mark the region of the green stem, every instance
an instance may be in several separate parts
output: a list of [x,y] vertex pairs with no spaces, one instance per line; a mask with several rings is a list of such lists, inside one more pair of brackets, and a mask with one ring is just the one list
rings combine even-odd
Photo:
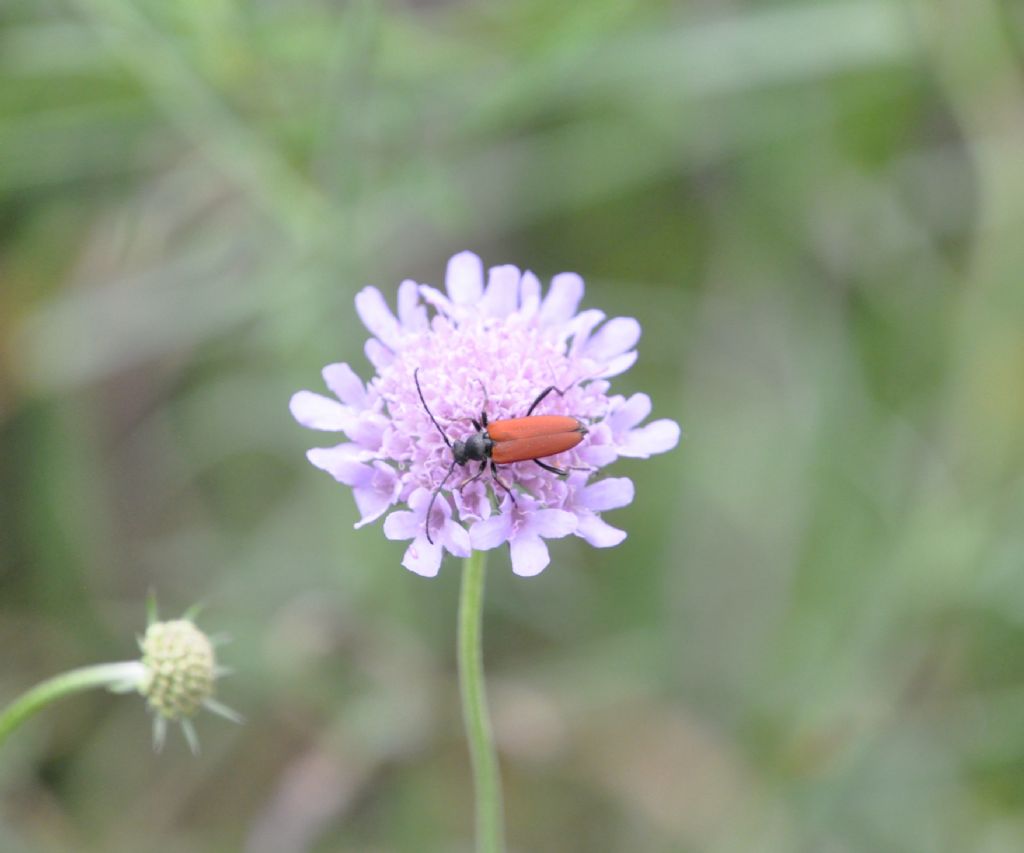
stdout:
[[458,622],[458,665],[464,720],[471,758],[474,780],[477,853],[501,853],[504,849],[501,783],[496,752],[487,709],[482,654],[481,634],[485,564],[485,552],[475,551],[465,561],[462,578]]
[[140,661],[96,665],[77,669],[56,676],[40,683],[16,699],[0,712],[0,748],[16,727],[40,710],[61,697],[96,687],[105,687],[115,689],[138,682],[145,671]]

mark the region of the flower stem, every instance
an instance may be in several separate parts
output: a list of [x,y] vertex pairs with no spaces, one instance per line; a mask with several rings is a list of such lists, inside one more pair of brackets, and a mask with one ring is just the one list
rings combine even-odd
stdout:
[[476,816],[476,853],[501,853],[504,849],[501,783],[496,752],[487,709],[481,643],[482,608],[486,557],[483,551],[473,551],[464,563],[459,606],[457,652],[464,721],[473,769]]
[[61,697],[96,687],[105,687],[115,689],[136,683],[144,672],[141,662],[131,661],[90,666],[68,671],[44,681],[27,691],[0,711],[0,748],[16,727],[43,708]]

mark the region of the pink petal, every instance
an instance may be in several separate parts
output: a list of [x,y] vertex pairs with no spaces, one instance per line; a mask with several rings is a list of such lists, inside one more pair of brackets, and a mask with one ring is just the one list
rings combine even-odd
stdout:
[[408,500],[408,505],[422,517],[425,513],[427,508],[430,504],[433,494],[432,490],[421,487],[417,487],[412,493]]
[[394,353],[376,338],[369,338],[364,345],[364,351],[367,357],[373,365],[375,369],[379,372],[392,363],[394,359]]
[[323,368],[322,375],[326,385],[341,401],[348,405],[358,409],[364,408],[366,404],[366,390],[362,381],[354,372],[348,364],[342,363],[334,363]]
[[307,459],[316,467],[327,472],[340,482],[351,487],[366,486],[372,479],[373,470],[359,454],[359,448],[352,444],[341,444],[331,448],[313,448],[306,452]]
[[438,534],[432,538],[440,542],[449,553],[461,558],[468,557],[471,551],[471,540],[468,531],[456,522],[449,520],[441,528]]
[[354,528],[358,529],[377,520],[395,501],[393,496],[375,488],[353,488],[353,495],[361,517],[359,521],[355,523]]
[[618,317],[610,320],[601,327],[589,340],[583,350],[583,355],[598,361],[607,361],[632,349],[639,340],[641,332],[640,325],[636,319],[627,317]]
[[420,285],[419,292],[425,303],[435,308],[440,314],[451,317],[457,313],[456,307],[452,301],[440,291],[435,288],[428,285]]
[[419,286],[413,280],[405,280],[400,284],[398,292],[398,316],[400,324],[405,331],[420,331],[426,329],[428,324],[426,308],[419,301]]
[[453,256],[448,262],[445,280],[445,287],[453,303],[457,304],[475,304],[480,300],[483,289],[483,264],[479,257],[470,252],[466,251]]
[[500,512],[488,518],[474,523],[470,529],[469,534],[472,547],[477,550],[491,550],[508,541],[512,531],[512,521],[511,514],[507,512]]
[[550,563],[550,557],[548,549],[542,538],[535,535],[528,535],[515,537],[510,544],[510,551],[512,567],[515,574],[524,577],[536,576]]
[[667,418],[649,423],[643,427],[629,431],[625,436],[619,447],[619,455],[634,458],[644,458],[673,449],[678,443],[680,436],[680,426]]
[[405,457],[413,445],[413,443],[409,436],[400,432],[395,428],[386,426],[382,432],[381,441],[379,449],[383,456],[393,459],[400,459]]
[[[452,512],[449,496],[445,494],[438,494],[434,500],[434,491],[419,487],[413,491],[407,502],[420,520],[419,529],[425,536],[429,526],[430,537],[435,543],[440,542],[444,529],[450,522]],[[428,506],[431,510],[429,520],[426,516]]]
[[355,442],[367,450],[378,451],[381,447],[385,430],[389,424],[389,420],[382,415],[363,412],[361,416],[349,427],[345,429],[346,435]]
[[487,490],[487,486],[479,481],[463,489],[452,491],[460,517],[463,521],[489,518],[492,514],[490,501]]
[[578,520],[574,513],[558,509],[533,510],[528,519],[528,527],[531,532],[546,538],[561,538],[567,536],[575,531]]
[[355,416],[349,408],[336,401],[306,390],[295,393],[291,398],[289,406],[292,415],[298,423],[308,428],[326,431],[338,431],[346,429],[355,422]]
[[638,353],[634,351],[617,356],[609,361],[599,375],[602,377],[613,377],[621,374],[625,372],[636,362]]
[[423,525],[421,517],[416,513],[410,511],[400,510],[388,515],[383,524],[383,531],[386,538],[393,541],[411,539],[421,534]]
[[605,319],[606,315],[598,309],[587,309],[574,317],[566,326],[567,337],[573,337],[572,354],[582,353],[588,342],[591,331]]
[[575,535],[582,538],[594,547],[602,548],[613,547],[621,543],[628,536],[625,532],[606,523],[596,515],[589,514],[580,519],[580,523]]
[[508,317],[517,310],[519,301],[519,286],[521,277],[520,270],[512,265],[504,265],[490,268],[487,287],[481,305],[484,315],[500,318]]
[[576,273],[562,273],[553,277],[549,291],[541,304],[540,318],[543,325],[552,325],[565,323],[573,316],[583,295],[584,285],[582,278]]
[[365,287],[356,295],[355,306],[358,314],[363,323],[370,332],[384,344],[391,349],[397,349],[400,343],[401,336],[397,321],[392,313],[380,291],[374,287]]
[[631,479],[624,478],[608,478],[585,487],[578,498],[578,504],[594,511],[599,512],[627,506],[633,501],[635,494],[635,489]]
[[520,314],[527,318],[532,318],[538,311],[540,307],[540,299],[541,285],[536,276],[531,271],[526,271],[523,275],[520,284]]
[[576,452],[581,462],[596,468],[602,468],[614,462],[619,457],[619,452],[618,448],[612,445],[585,445]]
[[442,548],[440,543],[436,541],[433,545],[428,542],[425,536],[419,536],[409,545],[402,559],[402,565],[409,570],[424,577],[435,577],[438,573],[442,557]]
[[600,422],[591,425],[583,443],[576,450],[577,455],[581,462],[596,467],[600,468],[613,462],[618,456],[618,451],[610,426],[605,422]]
[[632,396],[623,404],[616,408],[605,421],[615,434],[630,429],[638,424],[650,414],[652,406],[649,396],[643,393],[637,393]]

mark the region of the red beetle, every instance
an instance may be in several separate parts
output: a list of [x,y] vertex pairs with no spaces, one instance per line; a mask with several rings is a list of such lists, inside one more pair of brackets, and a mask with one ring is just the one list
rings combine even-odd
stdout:
[[462,487],[480,478],[489,467],[493,480],[516,502],[514,492],[498,477],[497,465],[532,460],[546,470],[562,476],[568,472],[540,460],[571,449],[581,442],[588,429],[578,420],[570,416],[552,415],[531,415],[538,404],[553,391],[562,396],[566,392],[554,386],[546,387],[533,401],[524,417],[489,422],[486,411],[482,411],[479,420],[471,419],[476,431],[465,440],[451,442],[427,405],[419,381],[417,368],[414,372],[414,381],[425,410],[453,454],[453,460],[445,476],[432,495],[426,514],[426,533],[428,541],[433,544],[429,529],[430,514],[436,498],[458,465],[465,465],[472,461],[479,461],[481,465],[477,473],[465,482]]

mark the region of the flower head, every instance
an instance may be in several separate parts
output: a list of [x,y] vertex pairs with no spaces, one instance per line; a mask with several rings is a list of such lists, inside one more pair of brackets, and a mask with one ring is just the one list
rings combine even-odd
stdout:
[[[299,423],[312,429],[344,433],[347,440],[334,446],[310,449],[308,460],[352,489],[361,517],[358,528],[388,513],[383,530],[390,539],[411,540],[402,562],[405,567],[424,576],[436,576],[444,550],[459,556],[509,543],[514,572],[521,575],[536,575],[550,562],[545,539],[577,535],[596,547],[617,545],[626,535],[602,520],[599,513],[631,503],[634,485],[627,478],[591,479],[619,456],[645,457],[672,449],[679,440],[679,425],[667,419],[640,426],[652,407],[645,394],[611,395],[609,379],[626,371],[635,361],[640,328],[635,318],[610,319],[597,309],[578,310],[585,285],[573,272],[556,275],[545,295],[535,275],[507,265],[490,268],[485,284],[482,262],[467,251],[449,260],[444,291],[408,280],[399,285],[396,314],[376,288],[366,287],[356,295],[356,311],[371,334],[364,349],[377,374],[365,384],[346,363],[324,367],[323,380],[336,399],[303,390],[292,396],[290,410]],[[529,460],[501,465],[496,485],[490,473],[466,483],[479,470],[476,461],[457,471],[431,506],[431,498],[453,465],[451,442],[464,441],[476,432],[472,422],[485,412],[490,422],[523,416],[543,389],[554,387],[532,414],[572,416],[586,424],[586,438],[572,449],[541,460],[567,473],[560,476]],[[421,401],[416,384],[417,373],[424,397]]]
[[157,750],[162,749],[168,722],[179,723],[193,753],[199,752],[198,739],[191,719],[203,708],[235,722],[241,722],[241,717],[214,698],[215,681],[225,671],[216,664],[213,640],[200,630],[188,616],[176,620],[156,621],[155,604],[151,602],[151,619],[145,634],[139,640],[142,657],[138,678],[121,687],[137,689],[146,699],[154,720],[154,745]]

